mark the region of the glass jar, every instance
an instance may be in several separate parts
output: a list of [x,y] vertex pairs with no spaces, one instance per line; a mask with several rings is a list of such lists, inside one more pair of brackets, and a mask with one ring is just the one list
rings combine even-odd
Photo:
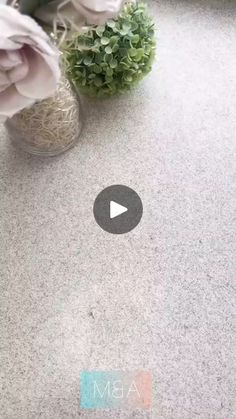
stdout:
[[5,124],[12,141],[16,146],[31,154],[42,156],[54,156],[62,153],[74,146],[79,141],[82,125],[81,107],[79,98],[70,82],[63,76],[57,90],[52,97],[36,103],[32,106],[23,110],[7,120]]

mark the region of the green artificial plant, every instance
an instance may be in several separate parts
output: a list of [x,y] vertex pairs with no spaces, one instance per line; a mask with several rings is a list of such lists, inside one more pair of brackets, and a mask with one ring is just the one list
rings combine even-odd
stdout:
[[114,95],[125,91],[129,89],[151,71],[152,66],[155,54],[155,45],[156,47],[154,25],[152,18],[148,15],[146,5],[138,3],[129,3],[125,5],[119,17],[115,20],[110,20],[103,26],[89,28],[87,32],[82,34],[75,34],[72,40],[67,42],[64,49],[64,60],[68,76],[79,90],[88,95],[101,97]]

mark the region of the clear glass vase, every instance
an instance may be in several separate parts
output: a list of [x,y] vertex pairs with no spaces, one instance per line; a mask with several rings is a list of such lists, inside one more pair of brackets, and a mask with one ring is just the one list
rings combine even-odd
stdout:
[[30,107],[23,110],[7,120],[5,125],[12,141],[16,146],[31,154],[42,156],[54,156],[62,153],[76,145],[79,140],[82,126],[82,122],[81,105],[77,94],[68,80],[63,77],[54,96],[39,102]]

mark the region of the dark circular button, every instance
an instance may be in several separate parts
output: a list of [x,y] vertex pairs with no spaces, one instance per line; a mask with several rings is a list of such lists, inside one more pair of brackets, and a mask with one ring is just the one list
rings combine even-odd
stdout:
[[123,185],[112,185],[101,191],[95,200],[93,209],[95,220],[101,228],[107,232],[114,234],[122,234],[127,233],[134,229],[139,223],[142,217],[143,211],[143,207],[142,202],[138,194],[132,189]]

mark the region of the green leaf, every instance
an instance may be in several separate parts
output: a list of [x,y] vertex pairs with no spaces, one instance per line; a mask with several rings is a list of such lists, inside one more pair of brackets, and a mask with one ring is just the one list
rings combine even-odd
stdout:
[[121,28],[119,22],[116,22],[115,27],[113,29],[114,32],[119,32]]
[[133,65],[134,69],[138,70],[139,68],[139,64],[135,62],[133,62]]
[[101,64],[101,69],[104,70],[108,67],[108,63],[104,62]]
[[117,60],[113,58],[110,62],[110,67],[113,69],[117,67],[118,65],[118,61]]
[[105,49],[106,54],[112,54],[112,48],[109,46],[108,45]]
[[113,74],[113,69],[109,67],[108,67],[106,71],[106,73],[108,76],[112,76]]
[[83,75],[81,71],[80,70],[76,70],[75,73],[77,77],[82,77]]
[[120,48],[119,52],[121,57],[122,57],[123,60],[123,57],[127,57],[128,52],[126,48]]
[[123,29],[122,28],[119,32],[121,36],[123,36],[127,35],[129,31]]
[[101,44],[105,46],[106,45],[108,45],[110,41],[109,42],[109,38],[105,37],[102,37],[101,40]]
[[90,56],[88,56],[84,58],[84,61],[83,61],[86,66],[90,66],[92,64],[93,58]]
[[102,70],[101,66],[100,66],[96,64],[94,65],[93,65],[91,69],[94,73],[99,74],[103,71]]
[[94,45],[95,48],[100,48],[101,44],[100,38],[99,38],[95,40]]
[[132,22],[132,26],[130,27],[132,27],[132,31],[136,31],[137,30],[139,26],[137,22]]
[[113,57],[112,54],[105,54],[104,59],[105,62],[109,64],[111,61]]
[[95,57],[95,63],[98,64],[102,64],[100,63],[104,60],[103,59],[104,54],[102,53],[97,53]]
[[138,50],[134,48],[131,48],[128,50],[130,57],[133,57],[137,55],[138,51]]
[[131,28],[131,24],[128,22],[127,22],[122,25],[122,29],[125,31],[127,31],[127,34]]
[[116,44],[112,47],[112,52],[115,53],[119,50],[119,46],[120,45]]
[[96,87],[101,87],[103,83],[102,79],[100,77],[96,77],[94,80],[94,83]]
[[112,82],[113,78],[112,76],[106,76],[105,79],[107,83],[108,83]]
[[133,79],[131,75],[128,75],[124,77],[125,80],[129,82],[132,82]]
[[132,36],[131,41],[133,44],[137,44],[139,42],[140,38],[141,37],[137,34],[136,34]]
[[96,33],[99,37],[103,37],[102,36],[105,30],[105,26],[98,26],[96,29]]
[[144,50],[143,48],[139,48],[138,50],[137,48],[137,53],[135,57],[135,61],[139,61],[143,58],[144,54]]
[[122,61],[120,64],[121,69],[125,70],[128,69],[129,69],[129,65]]
[[116,22],[113,20],[109,20],[111,21],[107,21],[106,25],[110,28],[114,28],[116,26]]
[[83,57],[81,57],[76,60],[76,64],[74,66],[76,67],[80,65],[83,61]]
[[111,37],[109,43],[111,46],[116,45],[118,43],[119,39],[120,38],[116,35],[115,35]]

